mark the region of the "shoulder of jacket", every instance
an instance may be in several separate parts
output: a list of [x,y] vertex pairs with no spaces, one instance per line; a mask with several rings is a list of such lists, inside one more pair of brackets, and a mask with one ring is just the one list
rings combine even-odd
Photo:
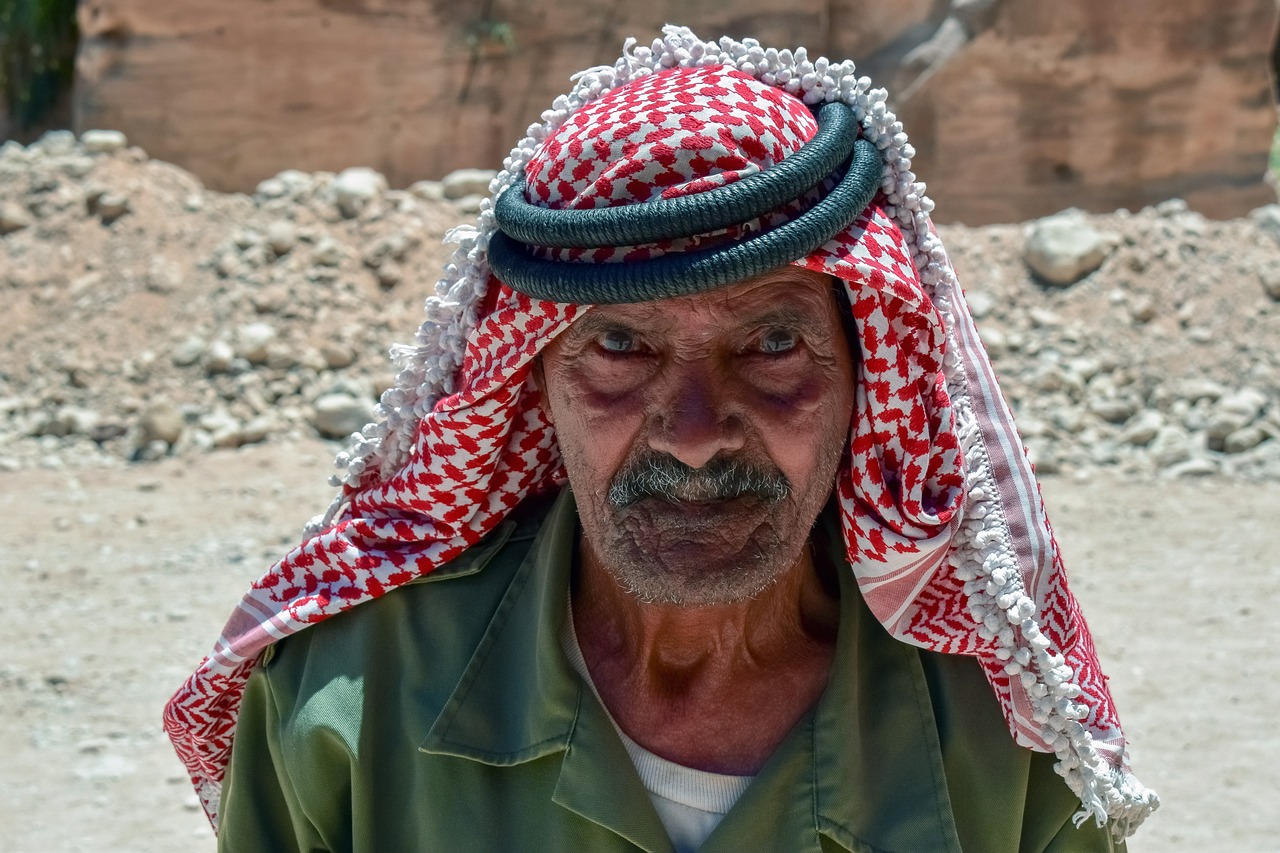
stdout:
[[[456,609],[457,602],[452,600],[458,595],[468,595],[469,604],[461,614],[455,612],[452,621],[465,614],[485,612],[485,600],[492,597],[495,605],[539,532],[558,493],[554,490],[549,493],[528,497],[486,536],[452,560],[376,599],[364,602],[296,634],[281,639],[264,650],[259,662],[266,665],[288,648],[309,647],[326,639],[328,634],[377,632],[388,611],[405,609],[421,618],[441,606]],[[445,581],[455,582],[470,578],[459,587]]]

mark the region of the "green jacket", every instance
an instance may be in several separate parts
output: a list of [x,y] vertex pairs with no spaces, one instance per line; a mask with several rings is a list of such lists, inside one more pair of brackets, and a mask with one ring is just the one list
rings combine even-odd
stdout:
[[[576,509],[567,488],[556,502],[528,502],[484,541],[428,576],[278,643],[266,652],[245,693],[223,794],[219,848],[225,851],[670,851],[670,843],[608,715],[567,661],[559,642],[577,533]],[[926,652],[891,639],[867,609],[849,571],[842,571],[838,647],[829,686],[815,707],[798,723],[704,845],[703,851],[1089,851],[1114,849],[1108,832],[1089,821],[1079,830],[1069,820],[1080,803],[1052,769],[1054,759],[1014,745],[992,693],[973,659]]]

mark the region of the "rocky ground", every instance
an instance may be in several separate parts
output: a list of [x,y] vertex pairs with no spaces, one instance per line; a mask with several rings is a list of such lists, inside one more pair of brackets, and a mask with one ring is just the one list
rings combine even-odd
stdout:
[[[240,590],[295,539],[303,521],[327,504],[327,461],[369,416],[379,391],[391,382],[387,344],[412,339],[424,297],[448,256],[439,237],[476,207],[486,176],[463,173],[396,192],[366,169],[336,175],[283,173],[249,196],[208,193],[191,174],[149,158],[112,133],[54,134],[30,147],[0,145],[0,506],[8,533],[0,539],[0,647],[7,653],[0,665],[0,850],[211,850],[211,839],[157,724],[160,706],[205,651]],[[1207,221],[1173,200],[1155,209],[1101,216],[1066,215],[1025,225],[941,228],[1039,469],[1078,592],[1093,623],[1144,780],[1161,790],[1166,804],[1132,850],[1264,850],[1280,833],[1272,808],[1280,751],[1273,721],[1280,671],[1263,649],[1277,622],[1266,604],[1280,595],[1274,520],[1280,507],[1280,206],[1231,222]]]
[[1026,225],[941,228],[1026,443],[1041,473],[1080,473],[1110,467],[1127,475],[1199,476],[1216,473],[1249,480],[1280,478],[1280,212],[1280,205],[1261,208],[1245,220],[1208,221],[1174,199],[1149,210],[1090,216],[1069,212]]
[[447,255],[439,237],[476,205],[492,173],[456,173],[445,183],[424,183],[409,191],[387,191],[385,181],[371,170],[353,169],[339,176],[286,173],[263,183],[253,197],[206,192],[192,175],[131,148],[91,151],[69,134],[51,134],[26,150],[9,142],[0,151],[0,284],[9,307],[5,335],[0,340],[0,470],[39,465],[110,466],[313,434],[338,440],[363,427],[393,374],[385,354],[390,341],[412,339],[423,301]]
[[[440,235],[474,211],[488,175],[466,172],[397,192],[371,170],[353,169],[339,175],[287,172],[262,183],[253,196],[208,193],[190,173],[148,158],[117,134],[92,132],[86,141],[58,132],[25,149],[11,142],[0,147],[0,282],[7,317],[0,341],[0,471],[42,466],[110,466],[313,435],[340,440],[367,423],[378,394],[392,382],[386,347],[413,337],[423,299],[448,256]],[[1280,206],[1264,207],[1245,220],[1210,222],[1174,200],[1153,209],[1096,216],[1066,214],[1026,225],[941,228],[1038,467],[1044,473],[1111,467],[1132,475],[1227,475],[1251,479],[1280,478]]]

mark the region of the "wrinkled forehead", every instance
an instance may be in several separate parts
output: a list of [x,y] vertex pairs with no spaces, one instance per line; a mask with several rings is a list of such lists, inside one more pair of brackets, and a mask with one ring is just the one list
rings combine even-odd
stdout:
[[607,207],[700,193],[767,169],[798,149],[815,133],[817,125],[812,112],[797,98],[735,70],[716,66],[658,72],[613,90],[579,110],[550,135],[526,167],[530,201],[554,208]]
[[578,315],[578,319],[587,314],[606,314],[619,317],[650,317],[675,323],[687,318],[702,315],[724,318],[726,322],[747,321],[755,317],[809,314],[815,316],[823,316],[838,310],[841,303],[838,293],[843,293],[845,284],[832,276],[795,265],[787,265],[770,272],[718,288],[697,293],[638,302],[597,305],[589,306]]

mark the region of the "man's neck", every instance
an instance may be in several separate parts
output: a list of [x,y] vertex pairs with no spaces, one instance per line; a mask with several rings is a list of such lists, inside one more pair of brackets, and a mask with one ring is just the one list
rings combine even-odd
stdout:
[[584,539],[580,546],[572,596],[574,624],[587,666],[605,705],[619,725],[636,743],[669,760],[698,769],[738,775],[754,775],[824,690],[834,653],[839,614],[837,583],[825,561],[815,565],[808,547],[778,581],[752,600],[699,606],[645,603],[623,589],[590,550]]

